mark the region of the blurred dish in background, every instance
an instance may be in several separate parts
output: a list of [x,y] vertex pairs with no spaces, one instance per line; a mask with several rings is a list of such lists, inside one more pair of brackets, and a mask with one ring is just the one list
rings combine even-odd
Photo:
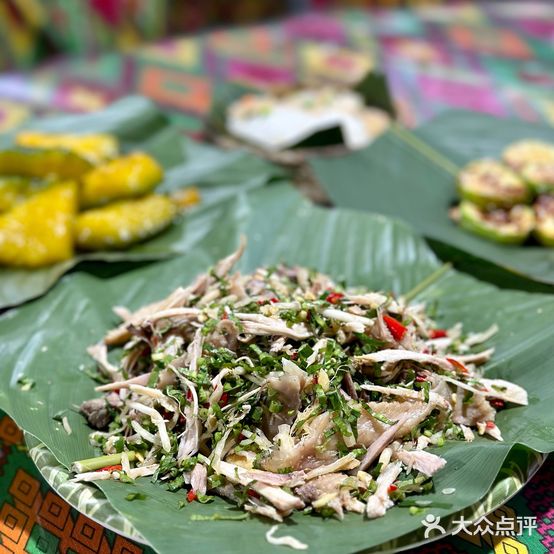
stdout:
[[458,177],[458,191],[462,200],[459,205],[450,210],[450,217],[465,229],[486,239],[505,244],[522,244],[532,237],[545,246],[554,246],[554,145],[536,140],[523,140],[507,145],[502,154],[505,165],[493,159],[483,159],[472,162],[462,169]]
[[120,156],[118,141],[113,135],[105,134],[73,135],[24,131],[16,136],[16,147],[0,152],[0,231],[0,265],[30,268],[43,267],[72,258],[76,249],[89,251],[123,249],[154,236],[170,226],[179,211],[200,201],[198,190],[192,188],[181,190],[170,196],[153,194],[154,189],[163,181],[164,171],[156,160],[147,154],[138,151]]
[[318,132],[336,128],[340,129],[345,146],[349,149],[358,149],[368,145],[390,126],[390,117],[384,110],[365,106],[363,97],[355,92],[326,86],[318,89],[312,88],[299,90],[280,96],[272,94],[246,94],[230,105],[227,111],[227,129],[232,135],[261,148],[272,152],[285,150],[294,146]]

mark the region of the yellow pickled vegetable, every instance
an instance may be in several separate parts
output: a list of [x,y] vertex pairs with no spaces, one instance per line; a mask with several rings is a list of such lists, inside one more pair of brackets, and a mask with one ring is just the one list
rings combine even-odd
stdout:
[[53,150],[15,148],[13,149],[0,151],[0,174],[42,178],[54,176],[62,180],[71,180],[78,179],[92,169],[92,163],[73,152],[59,149]]
[[76,219],[75,232],[75,238],[77,246],[82,249],[89,250],[120,249],[148,238],[158,233],[170,225],[176,214],[176,208],[174,204],[169,198],[159,195],[150,195],[136,200],[121,201],[107,206],[82,212]]
[[185,209],[192,206],[199,204],[201,200],[201,196],[198,188],[194,187],[187,187],[176,191],[171,194],[171,198],[176,205],[180,209]]
[[163,176],[163,170],[153,158],[144,153],[136,152],[121,158],[116,159],[92,170],[82,179],[81,198],[81,206],[86,207],[98,206],[116,200],[141,196],[152,191],[161,180]]
[[21,146],[29,148],[48,149],[60,149],[72,151],[78,154],[92,163],[97,164],[117,156],[118,154],[118,142],[116,137],[108,134],[86,134],[80,135],[62,134],[34,131],[23,131],[16,135],[16,143]]
[[10,210],[11,208],[25,200],[30,196],[32,189],[32,185],[29,179],[18,177],[0,177],[0,213]]
[[77,187],[73,181],[54,185],[38,193],[0,217],[0,264],[20,267],[35,268],[63,261],[73,257],[73,226],[76,209]]

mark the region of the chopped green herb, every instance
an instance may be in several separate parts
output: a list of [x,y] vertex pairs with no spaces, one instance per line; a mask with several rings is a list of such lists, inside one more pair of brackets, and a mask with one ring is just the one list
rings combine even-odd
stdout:
[[17,383],[22,391],[30,391],[36,384],[36,382],[32,379],[28,377],[22,376],[17,381]]
[[144,494],[139,492],[134,492],[126,495],[125,498],[127,501],[144,500],[148,497]]

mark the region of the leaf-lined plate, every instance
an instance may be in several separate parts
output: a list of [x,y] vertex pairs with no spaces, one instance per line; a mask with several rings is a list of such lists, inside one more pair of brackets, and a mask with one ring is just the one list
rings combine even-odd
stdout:
[[[438,269],[439,263],[426,244],[405,225],[378,215],[313,207],[289,187],[275,185],[206,209],[217,222],[187,255],[103,280],[81,272],[72,274],[43,298],[0,316],[0,334],[3,338],[3,360],[0,377],[6,385],[0,390],[0,408],[8,412],[25,431],[44,443],[65,468],[75,461],[95,454],[88,441],[89,427],[71,407],[94,395],[94,384],[84,371],[92,365],[86,354],[86,346],[97,341],[114,322],[110,307],[116,304],[135,308],[161,297],[185,283],[236,247],[240,233],[248,235],[249,245],[240,267],[245,270],[282,261],[310,266],[353,284],[405,293]],[[460,320],[467,328],[478,332],[497,322],[501,328],[493,343],[498,351],[486,368],[487,375],[512,380],[528,389],[530,406],[500,411],[497,421],[506,441],[498,442],[479,437],[472,443],[448,442],[440,451],[448,466],[434,477],[435,489],[425,499],[440,503],[432,512],[443,518],[471,506],[487,495],[515,444],[527,450],[530,454],[552,452],[554,445],[554,390],[551,386],[554,296],[501,290],[450,270],[416,296],[434,307],[439,325],[449,326]],[[156,551],[164,553],[180,551],[184,541],[191,552],[226,551],[231,540],[235,550],[247,553],[280,550],[264,541],[269,522],[258,519],[243,521],[195,521],[191,515],[237,514],[222,498],[206,505],[193,503],[178,509],[185,492],[172,493],[144,478],[132,484],[104,481],[97,484],[111,504]],[[422,528],[421,518],[410,515],[406,508],[395,507],[383,518],[366,522],[360,515],[350,514],[341,522],[296,513],[283,527],[283,532],[290,533],[320,553],[343,553],[374,549],[410,534],[416,540]],[[53,417],[64,410],[73,432],[69,436]],[[36,384],[26,392],[16,382],[23,374]],[[124,498],[132,491],[146,495],[146,500],[130,502]],[[455,487],[456,493],[445,497],[440,491]]]
[[[491,488],[484,498],[462,511],[441,519],[440,524],[444,529],[445,533],[434,533],[425,538],[425,529],[421,529],[379,545],[378,552],[403,551],[442,538],[457,530],[456,520],[462,519],[468,524],[495,511],[521,490],[540,468],[547,457],[524,447],[515,446],[509,453]],[[31,436],[27,435],[26,440],[31,458],[44,478],[56,492],[77,510],[103,526],[138,543],[148,544],[144,538],[137,532],[126,518],[114,509],[105,496],[98,488],[91,484],[81,482],[73,483],[71,472],[57,461],[48,448]],[[419,517],[424,518],[426,514],[423,510]],[[432,513],[431,508],[426,513]]]
[[[183,136],[149,100],[141,97],[130,97],[113,104],[105,110],[85,115],[59,116],[35,121],[29,128],[62,133],[105,132],[115,134],[120,141],[123,151],[142,150],[154,156],[165,168],[164,180],[157,190],[161,192],[168,192],[186,186],[194,185],[200,189],[202,199],[200,208],[219,202],[240,192],[263,186],[272,179],[284,175],[281,169],[243,150],[228,152],[209,146],[199,144]],[[186,251],[198,237],[197,233],[185,233],[187,220],[193,218],[197,208],[178,218],[169,229],[152,239],[122,251],[79,254],[70,260],[44,268],[31,270],[0,268],[0,309],[15,305],[43,294],[67,271],[82,261],[133,262],[167,258]],[[0,147],[8,147],[14,138],[13,134],[0,137]],[[203,222],[200,218],[197,230],[201,233]]]
[[366,149],[339,158],[327,159],[319,157],[310,161],[317,179],[337,206],[374,211],[403,219],[431,240],[441,257],[452,259],[462,268],[482,278],[518,288],[539,288],[528,280],[550,285],[554,285],[554,249],[532,245],[508,246],[485,240],[460,228],[449,219],[448,210],[457,197],[455,188],[456,176],[461,166],[471,160],[488,156],[499,157],[505,146],[514,141],[526,138],[533,138],[554,142],[554,129],[513,120],[502,120],[489,116],[467,112],[454,111],[445,113],[413,132],[396,125]]

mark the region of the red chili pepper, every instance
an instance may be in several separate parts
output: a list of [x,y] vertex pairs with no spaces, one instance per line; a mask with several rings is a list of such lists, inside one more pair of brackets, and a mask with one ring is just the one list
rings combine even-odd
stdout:
[[326,301],[332,304],[338,304],[344,296],[344,294],[337,292],[331,292],[326,296]]
[[456,370],[462,373],[467,374],[468,372],[467,368],[460,362],[456,359],[447,357],[446,359],[450,364],[454,366]]
[[272,303],[278,303],[279,301],[279,299],[275,297],[271,297],[269,301]]
[[121,464],[118,464],[114,465],[106,466],[95,471],[108,471],[112,472],[113,471],[118,471],[122,470],[122,466]]
[[251,497],[258,498],[260,498],[259,494],[255,491],[251,489],[248,489],[247,491],[247,495]]
[[486,428],[488,429],[492,429],[496,427],[495,423],[492,421],[487,421],[486,424]]
[[388,493],[391,493],[397,490],[399,488],[396,485],[392,484],[391,484],[388,489]]
[[187,389],[186,398],[187,400],[191,401],[193,399],[193,395],[190,389]]
[[415,381],[418,382],[425,382],[427,379],[425,375],[421,374],[417,374],[415,378]]
[[290,355],[290,359],[292,360],[296,360],[298,357],[298,352],[294,352]]
[[263,305],[268,301],[264,299],[261,299],[256,301],[256,303],[259,305]]
[[228,404],[228,394],[227,392],[223,392],[219,401],[219,405],[222,407]]
[[221,317],[221,320],[226,320],[228,319],[228,315],[226,311],[224,311]]
[[491,399],[489,402],[494,408],[499,409],[504,408],[505,404],[503,400],[499,399]]
[[407,328],[394,318],[384,314],[383,318],[386,324],[394,339],[398,342],[402,340],[407,331]]
[[442,329],[434,329],[429,332],[429,338],[434,339],[447,337],[447,331]]
[[190,503],[197,499],[197,494],[194,490],[190,490],[187,494],[187,501]]

